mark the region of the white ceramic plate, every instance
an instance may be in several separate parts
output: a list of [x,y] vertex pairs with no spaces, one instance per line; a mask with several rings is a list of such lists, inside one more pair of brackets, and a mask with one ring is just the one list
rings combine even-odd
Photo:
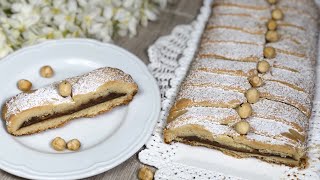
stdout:
[[[67,40],[50,41],[20,50],[12,54],[0,61],[0,101],[2,105],[8,98],[20,92],[15,86],[19,79],[30,79],[35,89],[58,80],[84,73],[100,67],[108,66],[118,68],[131,75],[139,87],[139,91],[129,105],[118,107],[107,113],[93,118],[84,118],[73,120],[64,127],[29,136],[16,137],[9,135],[6,131],[4,122],[0,124],[0,168],[8,172],[22,177],[36,179],[74,179],[92,176],[110,169],[118,165],[130,157],[140,149],[150,136],[160,112],[160,96],[157,84],[142,61],[132,54],[118,46],[85,39],[71,39]],[[75,138],[79,139],[82,144],[81,150],[77,152],[66,151],[58,153],[50,148],[50,141],[57,136],[69,140]],[[40,77],[39,70],[42,65],[51,65],[56,73],[53,78],[47,79]]]

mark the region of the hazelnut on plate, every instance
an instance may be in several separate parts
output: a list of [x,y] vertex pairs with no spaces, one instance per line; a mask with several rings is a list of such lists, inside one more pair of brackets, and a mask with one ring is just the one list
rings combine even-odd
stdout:
[[240,121],[236,123],[234,127],[235,131],[240,134],[243,135],[247,134],[249,132],[250,128],[250,124],[246,121]]
[[54,74],[54,72],[51,66],[46,65],[46,66],[41,67],[40,70],[40,75],[45,78],[49,78],[53,76]]
[[17,85],[18,89],[19,89],[24,92],[26,92],[30,90],[32,86],[32,84],[29,80],[23,79],[22,79],[18,81]]
[[67,148],[72,151],[76,151],[79,150],[80,146],[81,148],[81,144],[79,140],[77,139],[74,139],[70,140],[67,144]]
[[56,137],[51,143],[51,145],[53,148],[54,149],[57,151],[61,151],[65,150],[66,146],[66,144],[65,140],[60,137]]
[[240,105],[237,109],[238,114],[242,119],[247,118],[250,116],[251,116],[252,112],[252,108],[250,104],[248,103],[244,103]]
[[154,174],[152,170],[150,168],[146,167],[142,167],[139,171],[138,176],[139,180],[153,180]]
[[72,91],[72,87],[70,83],[66,81],[62,81],[59,85],[58,87],[59,93],[62,97],[66,97],[71,95]]

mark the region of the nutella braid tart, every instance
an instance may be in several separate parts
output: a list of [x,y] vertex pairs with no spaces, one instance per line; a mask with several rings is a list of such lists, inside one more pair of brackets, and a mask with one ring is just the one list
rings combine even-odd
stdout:
[[66,97],[61,96],[58,89],[61,82],[56,82],[45,87],[34,90],[30,92],[24,92],[16,95],[8,99],[3,106],[2,111],[2,117],[5,121],[9,133],[16,136],[25,135],[36,133],[49,129],[59,127],[71,120],[82,117],[92,117],[108,111],[117,106],[127,104],[131,101],[138,90],[138,86],[134,81],[131,76],[118,69],[109,67],[106,67],[97,69],[85,74],[67,79],[63,81],[71,84],[71,95]]
[[212,14],[209,19],[201,41],[197,56],[191,66],[189,72],[181,86],[174,103],[169,112],[166,128],[164,130],[164,142],[169,143],[175,141],[197,146],[203,146],[219,150],[229,155],[237,157],[255,157],[268,162],[302,167],[306,167],[306,142],[308,131],[308,122],[311,115],[312,102],[314,93],[314,65],[316,61],[318,26],[317,20],[319,16],[314,2],[309,0],[279,0],[275,1],[259,0],[214,0]]

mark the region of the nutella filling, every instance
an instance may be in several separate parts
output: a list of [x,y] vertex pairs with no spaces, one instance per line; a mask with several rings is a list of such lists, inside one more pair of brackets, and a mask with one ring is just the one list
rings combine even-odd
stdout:
[[185,137],[179,137],[186,141],[197,142],[205,144],[207,144],[221,148],[223,148],[229,150],[234,151],[251,154],[266,156],[270,156],[283,158],[290,159],[296,161],[294,158],[290,157],[282,157],[279,155],[269,153],[261,152],[260,151],[255,149],[253,150],[249,150],[240,148],[232,147],[221,144],[217,142],[204,139],[202,139],[196,136],[187,136]]
[[89,100],[88,102],[79,106],[78,108],[62,112],[51,114],[44,115],[36,117],[33,117],[26,121],[21,125],[19,129],[35,124],[46,120],[60,117],[71,114],[96,105],[121,97],[126,95],[126,93],[109,93],[111,94],[94,99]]

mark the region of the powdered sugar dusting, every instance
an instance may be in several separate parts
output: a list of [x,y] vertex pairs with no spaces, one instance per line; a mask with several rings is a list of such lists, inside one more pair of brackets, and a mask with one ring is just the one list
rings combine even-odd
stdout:
[[249,7],[253,7],[267,9],[269,8],[269,4],[265,1],[261,0],[240,0],[242,1],[236,0],[215,0],[214,3],[215,4],[232,4],[240,6],[245,5],[243,6]]
[[177,100],[182,99],[189,99],[194,101],[195,102],[204,102],[206,101],[214,103],[232,102],[234,103],[238,102],[239,104],[246,101],[244,94],[239,92],[226,90],[220,88],[210,87],[187,86],[183,86],[180,91],[177,97]]
[[107,82],[116,81],[121,81],[129,83],[133,83],[133,80],[130,75],[126,74],[120,70],[119,69],[111,68],[100,68],[81,76],[81,78],[79,78],[78,82],[71,87],[73,87],[72,91],[74,95],[83,94],[85,94],[94,91],[103,84]]
[[302,73],[294,72],[283,69],[276,68],[272,67],[271,72],[269,72],[264,75],[263,74],[263,79],[268,80],[275,80],[287,83],[295,86],[300,88],[305,92],[310,94],[313,89],[313,83],[309,83],[313,81],[313,77],[314,75],[313,71],[304,71],[303,75]]
[[282,133],[289,133],[289,129],[291,129],[293,128],[288,125],[284,124],[281,122],[273,121],[270,119],[266,119],[254,117],[249,117],[251,118],[245,119],[249,122],[253,132],[256,134],[263,134],[269,137],[272,137],[277,140],[284,143],[285,144],[289,144],[295,146],[302,146],[302,144],[296,141],[294,141],[282,135]]
[[219,123],[205,119],[191,118],[188,119],[183,121],[174,121],[167,125],[167,128],[172,129],[180,127],[187,125],[198,125],[202,126],[202,128],[212,133],[213,137],[220,135],[224,135],[229,134],[227,135],[232,135],[236,136],[238,134],[233,130],[235,129],[228,127],[230,126],[220,125]]
[[[301,91],[298,91],[285,85],[281,84],[277,82],[267,81],[265,81],[265,85],[257,89],[261,92],[261,96],[266,98],[270,98],[279,101],[289,104],[297,108],[306,114],[307,116],[310,115],[311,105],[311,99],[310,95]],[[304,109],[300,108],[303,107]]]
[[256,19],[254,18],[249,17],[229,16],[225,15],[225,16],[218,15],[220,16],[215,16],[215,18],[211,18],[208,22],[207,28],[205,29],[210,29],[214,27],[229,27],[237,29],[241,29],[247,32],[257,34],[264,34],[265,31],[266,33],[266,29],[265,24],[264,24]]
[[[266,44],[265,43],[265,38],[264,34],[253,34],[247,33],[240,31],[232,29],[225,29],[218,28],[214,29],[211,29],[204,32],[203,37],[203,41],[232,41],[245,42],[254,43],[262,45]],[[215,36],[212,36],[212,34],[215,34]]]
[[247,15],[257,19],[257,20],[266,19],[270,18],[271,14],[269,9],[258,10],[256,9],[248,9],[242,8],[238,6],[228,6],[221,4],[222,5],[218,5],[214,6],[213,10],[213,14],[215,15],[222,14],[226,14],[243,15]]
[[[31,108],[48,105],[56,105],[66,103],[74,103],[70,96],[65,98],[61,96],[58,91],[58,84],[61,82],[56,82],[48,86],[38,89],[33,92],[29,93],[21,93],[9,99],[6,103],[7,108],[6,119],[8,120],[10,116]],[[72,86],[72,91],[73,95],[83,94],[94,91],[100,86],[105,83],[111,81],[119,81],[131,83],[135,82],[131,77],[120,70],[113,68],[108,67],[104,67],[95,70],[84,75],[66,79]]]
[[204,42],[204,44],[203,42],[199,51],[199,55],[208,55],[212,54],[223,57],[228,59],[235,60],[256,61],[262,60],[263,48],[263,46],[261,45],[247,44],[232,42],[211,43],[208,43]]
[[246,77],[240,76],[234,76],[230,75],[213,73],[202,71],[191,71],[187,78],[185,79],[184,84],[185,85],[191,84],[196,85],[210,85],[215,86],[228,88],[236,90],[244,91],[250,88],[251,86],[248,81]]
[[234,75],[245,76],[249,76],[250,71],[256,70],[256,68],[257,64],[253,62],[245,62],[233,61],[225,60],[210,58],[197,58],[195,62],[193,64],[191,68],[193,69],[191,70],[198,69],[206,69],[212,71],[223,71],[226,73],[228,73]]
[[291,126],[292,129],[297,129],[295,130],[299,131],[301,130],[295,128],[292,123],[298,125],[301,129],[305,129],[308,125],[308,118],[300,111],[296,108],[287,104],[275,101],[273,101],[265,99],[261,99],[261,100],[254,104],[252,104],[253,113],[252,117],[258,117],[263,118],[270,119],[269,122],[279,120],[277,121],[281,121],[286,124]]
[[185,109],[186,111],[187,112],[177,118],[173,121],[183,121],[191,118],[198,119],[205,119],[217,122],[218,123],[225,123],[225,120],[227,120],[233,123],[234,123],[241,120],[239,116],[235,110],[231,108],[224,108],[206,107],[190,107]]

